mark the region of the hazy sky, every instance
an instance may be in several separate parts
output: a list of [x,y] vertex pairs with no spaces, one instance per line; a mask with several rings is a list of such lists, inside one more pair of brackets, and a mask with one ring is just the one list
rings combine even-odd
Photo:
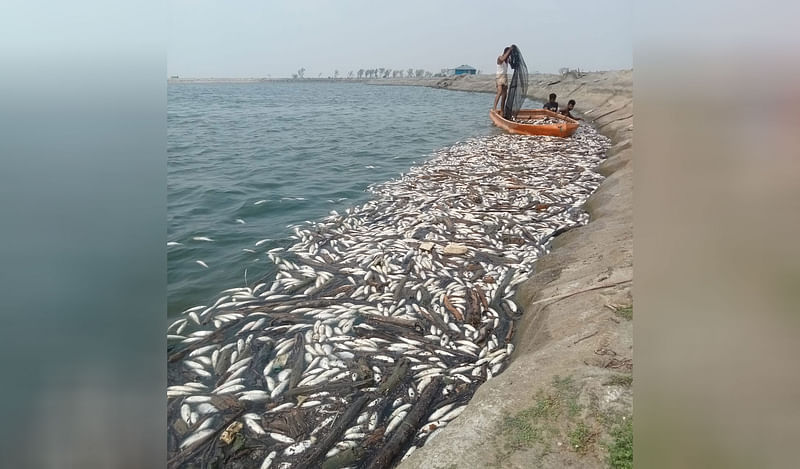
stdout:
[[505,2],[441,0],[370,1],[364,0],[310,0],[292,1],[250,0],[169,0],[168,21],[168,74],[186,77],[288,77],[304,66],[306,77],[331,76],[338,69],[341,76],[361,68],[425,69],[434,73],[466,63],[486,73],[494,73],[496,58],[504,47],[513,43],[519,46],[530,72],[556,72],[561,66],[586,70],[632,68],[632,0],[513,0]]

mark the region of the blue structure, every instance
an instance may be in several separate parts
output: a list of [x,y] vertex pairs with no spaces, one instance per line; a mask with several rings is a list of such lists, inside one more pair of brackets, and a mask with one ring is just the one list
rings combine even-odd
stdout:
[[454,75],[465,75],[467,74],[471,75],[475,75],[477,71],[476,69],[468,65],[462,65],[460,66],[455,68],[454,71]]

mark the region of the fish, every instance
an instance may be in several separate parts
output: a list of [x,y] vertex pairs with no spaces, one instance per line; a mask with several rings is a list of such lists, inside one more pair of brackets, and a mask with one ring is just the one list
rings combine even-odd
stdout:
[[200,260],[196,260],[195,262],[205,268],[209,268],[209,267],[204,261]]
[[249,401],[256,402],[262,402],[270,399],[271,395],[267,392],[258,390],[253,390],[242,393],[239,397],[239,400]]
[[283,393],[287,388],[289,384],[289,380],[285,381],[284,381],[279,384],[271,391],[270,395],[270,399],[275,399]]
[[275,432],[271,432],[267,435],[276,441],[283,443],[294,444],[295,440],[285,435]]
[[211,242],[215,241],[214,240],[208,237],[193,237],[192,239],[196,241]]
[[216,433],[216,430],[210,429],[205,429],[197,432],[188,437],[180,444],[180,448],[182,449],[204,440]]
[[443,406],[432,413],[429,417],[428,422],[432,422],[433,421],[438,420],[444,415],[452,408],[456,405],[453,403],[449,404]]
[[349,448],[341,451],[325,460],[322,465],[322,469],[338,469],[354,465],[354,463],[362,459],[366,453],[366,449],[356,446],[358,447]]
[[258,423],[257,419],[245,419],[245,424],[248,428],[251,431],[257,435],[265,435],[266,433],[262,426]]
[[287,456],[293,456],[301,453],[307,449],[312,446],[316,439],[313,437],[309,439],[301,441],[295,444],[291,445],[284,450],[283,454]]
[[277,455],[277,451],[271,451],[263,461],[261,465],[260,464],[260,469],[269,469],[274,459]]
[[[254,288],[238,287],[222,291],[213,305],[188,308],[168,329],[169,343],[179,351],[168,364],[168,398],[182,400],[169,408],[170,423],[181,419],[198,432],[213,429],[211,417],[227,418],[231,406],[246,406],[243,421],[251,438],[262,431],[279,445],[261,464],[307,467],[337,463],[374,468],[402,458],[440,433],[442,427],[460,414],[478,385],[502,372],[513,351],[514,320],[524,312],[513,300],[519,286],[531,274],[533,263],[547,251],[554,234],[589,221],[581,206],[603,179],[593,168],[601,161],[608,142],[591,129],[578,130],[569,140],[501,135],[471,139],[437,151],[431,159],[391,181],[367,188],[373,197],[361,205],[344,208],[316,221],[291,225],[293,244],[266,251],[276,273],[260,280]],[[353,410],[350,422],[339,421],[355,396],[363,396],[366,409]],[[467,245],[469,255],[441,255],[450,242]],[[376,441],[383,441],[373,455],[360,451]],[[297,428],[292,415],[302,416],[303,426]],[[425,241],[434,245],[430,250],[419,248]],[[291,424],[288,430],[272,421]],[[183,438],[169,427],[170,435]],[[339,434],[328,436],[335,426]]]

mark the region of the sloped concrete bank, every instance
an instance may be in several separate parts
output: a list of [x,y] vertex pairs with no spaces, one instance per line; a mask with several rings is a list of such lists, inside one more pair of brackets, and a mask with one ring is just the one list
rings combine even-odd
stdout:
[[[612,146],[598,170],[607,177],[585,206],[592,218],[588,224],[557,236],[551,253],[536,262],[535,273],[521,288],[516,301],[525,308],[523,317],[516,323],[515,350],[507,370],[481,386],[464,412],[423,448],[416,451],[398,467],[444,469],[486,467],[608,467],[611,460],[626,450],[620,439],[632,418],[632,370],[633,348],[632,297],[633,261],[633,99],[632,70],[589,73],[583,76],[530,75],[528,98],[544,102],[551,91],[558,95],[559,104],[575,98],[577,113],[612,140]],[[429,86],[454,90],[494,93],[494,78],[488,75],[453,78],[378,80],[372,84]],[[494,98],[487,98],[487,114]]]

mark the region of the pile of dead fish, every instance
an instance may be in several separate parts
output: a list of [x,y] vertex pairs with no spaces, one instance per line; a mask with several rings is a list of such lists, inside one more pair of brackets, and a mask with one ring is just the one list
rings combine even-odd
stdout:
[[539,125],[560,124],[564,123],[564,121],[556,118],[550,117],[545,117],[541,118],[532,119],[524,120],[516,120],[515,122],[527,124]]
[[296,244],[267,251],[278,270],[276,277],[249,287],[227,289],[215,303],[188,309],[168,329],[168,446],[170,467],[359,467],[370,468],[391,467],[432,438],[458,416],[479,385],[502,371],[512,350],[513,325],[522,312],[512,299],[517,285],[529,276],[534,261],[547,251],[551,238],[568,229],[588,222],[580,207],[603,178],[592,169],[602,160],[609,141],[583,125],[570,139],[501,135],[469,140],[437,152],[429,161],[396,180],[371,188],[375,198],[367,203],[295,230]]

